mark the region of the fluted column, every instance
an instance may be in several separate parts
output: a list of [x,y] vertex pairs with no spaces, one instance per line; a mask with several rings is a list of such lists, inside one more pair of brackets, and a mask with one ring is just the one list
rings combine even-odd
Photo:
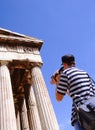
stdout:
[[9,71],[6,65],[2,65],[0,68],[0,130],[17,130],[16,123],[15,111],[13,99],[12,90],[11,82],[10,77]]
[[42,127],[43,130],[59,130],[58,124],[56,118],[52,105],[50,99],[46,86],[45,82],[44,81],[43,76],[39,67],[34,67],[32,70],[32,79],[34,90],[35,95],[37,103],[38,109],[40,116]]
[[17,130],[21,130],[20,118],[20,114],[18,110],[16,118],[17,126]]
[[30,86],[26,87],[25,85],[25,93],[26,97],[25,95],[27,104],[28,114],[29,122],[30,130],[42,130],[39,116],[36,102],[34,94],[32,87],[33,86],[28,87]]
[[25,99],[24,99],[21,106],[20,107],[20,113],[21,125],[22,129],[20,130],[29,130],[29,125],[28,120],[27,111]]

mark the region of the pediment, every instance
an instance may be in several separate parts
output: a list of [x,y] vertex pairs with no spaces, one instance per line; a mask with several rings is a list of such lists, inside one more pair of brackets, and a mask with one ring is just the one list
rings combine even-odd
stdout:
[[26,46],[25,45],[27,46],[31,46],[39,48],[39,51],[43,43],[43,41],[33,37],[25,35],[19,33],[13,32],[12,31],[1,28],[0,29],[0,44],[3,43],[9,44],[13,45],[17,43],[18,44]]

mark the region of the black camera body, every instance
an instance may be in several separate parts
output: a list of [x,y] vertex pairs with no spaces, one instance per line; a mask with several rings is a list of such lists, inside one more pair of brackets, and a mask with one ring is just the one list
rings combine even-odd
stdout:
[[62,67],[56,71],[51,77],[52,78],[56,81],[56,76],[61,74],[62,71],[64,71],[64,67]]

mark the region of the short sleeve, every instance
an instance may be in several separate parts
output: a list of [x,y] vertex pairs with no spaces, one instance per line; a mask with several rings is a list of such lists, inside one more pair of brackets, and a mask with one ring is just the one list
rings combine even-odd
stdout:
[[63,72],[60,76],[60,80],[58,85],[57,88],[57,92],[63,95],[65,95],[67,91],[68,85],[68,80],[67,75]]

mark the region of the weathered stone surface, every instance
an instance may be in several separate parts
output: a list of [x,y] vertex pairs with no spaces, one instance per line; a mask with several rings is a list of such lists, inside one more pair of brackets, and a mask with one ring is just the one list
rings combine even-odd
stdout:
[[54,112],[48,93],[42,74],[40,69],[43,64],[42,59],[40,54],[40,50],[42,46],[43,42],[42,40],[39,40],[35,38],[27,36],[7,30],[0,28],[0,80],[0,130],[59,130],[58,124],[55,116]]

